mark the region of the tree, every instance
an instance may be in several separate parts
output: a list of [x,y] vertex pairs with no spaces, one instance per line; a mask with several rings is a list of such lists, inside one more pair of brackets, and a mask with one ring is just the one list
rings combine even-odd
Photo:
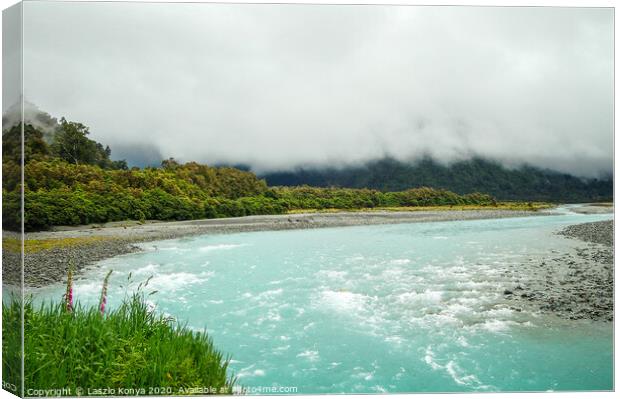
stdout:
[[[35,159],[41,159],[46,157],[49,153],[49,149],[47,144],[43,138],[43,133],[30,124],[24,125],[24,152],[25,162]],[[18,164],[21,162],[21,123],[12,127],[4,132],[2,137],[3,147],[2,151],[4,160],[11,160]]]
[[126,160],[118,160],[114,161],[110,161],[109,164],[109,169],[123,170],[127,170],[129,169]]
[[177,169],[180,165],[175,159],[171,157],[171,158],[162,161],[161,164],[162,168],[166,170],[173,170]]
[[81,163],[86,164],[94,164],[98,157],[98,150],[97,143],[86,136],[90,133],[87,126],[77,122],[69,122],[63,117],[60,121],[60,125],[54,136],[54,141],[52,145],[52,151],[54,155],[76,165]]
[[67,121],[65,118],[61,118],[59,127],[55,133],[53,143],[51,146],[52,151],[52,155],[73,164],[82,164],[97,165],[104,169],[128,169],[126,161],[122,160],[112,161],[110,158],[111,154],[111,150],[109,146],[103,146],[102,144],[88,138],[90,132],[88,127],[80,123]]

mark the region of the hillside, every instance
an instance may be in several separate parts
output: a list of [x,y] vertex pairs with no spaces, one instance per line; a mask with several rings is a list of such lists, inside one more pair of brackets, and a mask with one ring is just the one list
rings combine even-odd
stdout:
[[610,201],[613,196],[613,179],[583,179],[563,173],[526,166],[515,169],[508,169],[498,163],[478,158],[458,162],[445,166],[427,158],[415,163],[406,163],[388,158],[358,166],[345,168],[301,169],[293,171],[263,174],[262,176],[270,186],[295,186],[305,184],[318,187],[331,187],[369,188],[384,191],[396,191],[416,187],[431,187],[448,190],[461,194],[472,192],[482,192],[490,194],[500,200],[513,200],[567,202],[579,202]]
[[[38,230],[60,225],[75,225],[128,220],[183,220],[269,214],[280,214],[299,210],[348,209],[402,207],[473,205],[478,206],[497,206],[495,199],[488,195],[475,192],[459,195],[449,191],[424,187],[387,192],[362,188],[270,187],[253,173],[230,167],[216,167],[190,162],[182,164],[172,159],[162,161],[160,167],[134,168],[129,169],[126,162],[111,160],[111,148],[89,138],[89,128],[78,122],[71,122],[61,118],[52,131],[46,132],[40,127],[29,123],[24,126],[24,226],[26,230]],[[20,230],[21,186],[21,125],[17,124],[3,132],[3,159],[2,168],[3,190],[3,227],[12,230]]]

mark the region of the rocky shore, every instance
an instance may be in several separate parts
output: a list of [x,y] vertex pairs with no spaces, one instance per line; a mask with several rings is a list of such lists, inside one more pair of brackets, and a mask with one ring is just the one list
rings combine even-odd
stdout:
[[[120,222],[97,225],[70,227],[60,227],[50,231],[27,233],[26,240],[53,240],[91,238],[97,238],[81,244],[27,252],[25,256],[25,285],[29,287],[39,287],[62,281],[66,278],[67,269],[72,262],[78,272],[88,265],[100,260],[140,250],[135,243],[178,238],[186,236],[273,230],[284,230],[382,224],[448,221],[532,216],[543,214],[538,212],[490,209],[488,210],[454,210],[399,212],[389,211],[318,213],[283,215],[250,216],[246,217],[172,222]],[[5,283],[19,285],[21,274],[19,267],[19,254],[4,250],[3,255],[3,270]],[[11,237],[11,233],[5,232],[4,237]],[[19,236],[13,235],[17,241]]]
[[519,271],[520,278],[516,286],[509,287],[504,290],[504,297],[513,305],[513,309],[520,310],[526,306],[544,313],[550,313],[566,319],[585,319],[605,321],[613,321],[614,276],[613,271],[613,220],[568,226],[556,234],[567,238],[580,240],[581,244],[574,248],[573,252],[561,253],[557,251],[542,259],[523,265],[523,270]]
[[602,244],[608,247],[613,246],[613,223],[612,219],[607,221],[585,223],[577,225],[571,225],[558,233],[564,236],[579,239],[583,241],[594,243]]

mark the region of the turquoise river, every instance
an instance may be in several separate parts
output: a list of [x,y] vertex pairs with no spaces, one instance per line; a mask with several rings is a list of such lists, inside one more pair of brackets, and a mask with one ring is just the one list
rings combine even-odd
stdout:
[[[218,348],[232,357],[231,370],[245,387],[295,387],[297,393],[332,393],[613,390],[613,335],[611,322],[571,321],[533,311],[515,311],[504,299],[503,290],[527,278],[518,272],[524,262],[550,255],[551,251],[566,252],[584,243],[553,234],[567,225],[612,218],[612,215],[581,215],[566,208],[557,215],[470,221],[422,223],[209,235],[141,244],[144,251],[98,262],[76,281],[76,299],[82,303],[97,303],[103,276],[112,268],[109,298],[112,307],[151,275],[148,291],[159,290],[148,299],[154,308],[198,330],[206,329]],[[65,287],[58,285],[32,291],[37,300],[60,299]],[[125,285],[131,271],[133,284]]]

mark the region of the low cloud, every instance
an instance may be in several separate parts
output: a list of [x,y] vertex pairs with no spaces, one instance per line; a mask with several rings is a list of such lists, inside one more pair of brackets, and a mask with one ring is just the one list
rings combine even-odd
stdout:
[[157,146],[151,144],[139,143],[128,143],[122,142],[118,144],[112,144],[111,147],[113,150],[111,158],[115,160],[128,160],[128,167],[143,167],[152,166],[156,167],[161,165],[162,160],[166,158],[159,150]]
[[428,155],[444,163],[480,155],[511,165],[527,163],[589,177],[611,172],[613,160],[613,13],[612,9],[345,6],[25,2],[24,79],[25,97],[53,115],[89,124],[94,139],[126,150],[127,157],[145,158],[141,151],[209,163],[247,164],[257,171],[282,170],[301,166],[348,165],[388,156],[410,161]]

